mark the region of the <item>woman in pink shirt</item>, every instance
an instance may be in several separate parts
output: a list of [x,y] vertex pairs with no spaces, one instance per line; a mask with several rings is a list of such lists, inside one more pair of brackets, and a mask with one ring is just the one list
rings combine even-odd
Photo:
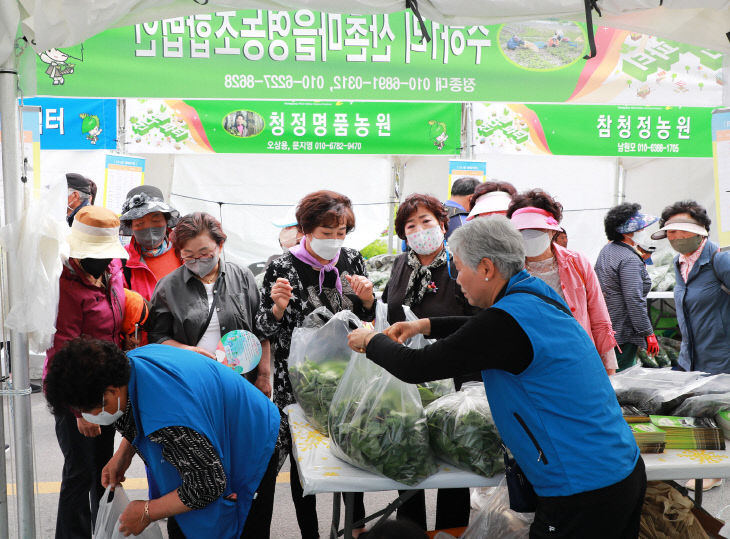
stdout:
[[558,223],[562,217],[562,205],[556,201],[547,193],[539,189],[535,189],[515,196],[507,212],[516,228],[522,232],[526,250],[526,269],[532,275],[541,279],[555,290],[565,300],[574,316],[592,339],[609,375],[615,374],[617,366],[614,348],[616,344],[614,333],[599,281],[592,266],[586,257],[580,253],[562,247],[554,242],[555,236],[563,230]]

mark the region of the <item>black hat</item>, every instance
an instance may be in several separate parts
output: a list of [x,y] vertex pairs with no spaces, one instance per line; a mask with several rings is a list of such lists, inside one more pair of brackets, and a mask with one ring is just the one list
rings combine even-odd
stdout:
[[141,185],[130,190],[122,207],[122,214],[120,217],[120,232],[124,235],[131,235],[131,221],[142,217],[153,212],[161,212],[166,215],[168,227],[173,228],[179,219],[179,212],[173,208],[164,201],[163,194],[159,188],[149,185]]
[[90,184],[90,180],[84,176],[80,174],[76,173],[66,173],[66,177],[67,183],[68,188],[90,195],[92,195],[92,190]]

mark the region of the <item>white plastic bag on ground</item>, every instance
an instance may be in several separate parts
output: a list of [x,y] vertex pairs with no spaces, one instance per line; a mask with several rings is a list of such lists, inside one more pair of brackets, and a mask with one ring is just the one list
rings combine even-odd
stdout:
[[460,539],[523,539],[529,537],[529,529],[534,519],[534,513],[518,513],[511,510],[509,506],[509,496],[505,480],[502,480],[499,486],[492,489],[480,511],[470,524]]
[[347,333],[363,325],[358,317],[346,309],[334,315],[323,307],[311,312],[305,321],[305,327],[297,328],[293,332],[287,365],[294,396],[304,412],[307,419],[315,428],[324,434],[328,434],[327,425],[330,404],[352,353],[347,344]]
[[[92,539],[123,539],[124,535],[119,530],[119,518],[122,514],[130,502],[122,486],[117,486],[112,495],[111,492],[111,487],[107,487],[99,503],[99,507]],[[142,533],[133,537],[145,539],[163,539],[161,530],[157,522],[151,522]],[[114,497],[109,501],[110,494]]]

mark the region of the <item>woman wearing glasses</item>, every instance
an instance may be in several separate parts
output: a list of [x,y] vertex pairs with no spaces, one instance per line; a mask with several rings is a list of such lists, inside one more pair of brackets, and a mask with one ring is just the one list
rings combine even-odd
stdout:
[[[431,195],[421,194],[411,194],[400,204],[395,221],[395,229],[400,238],[406,240],[409,250],[395,259],[390,279],[383,293],[382,299],[388,306],[388,320],[390,324],[406,320],[403,306],[407,306],[420,318],[447,316],[468,316],[474,314],[474,310],[465,299],[456,281],[457,274],[444,243],[444,236],[448,226],[448,215],[440,201]],[[446,529],[468,525],[470,509],[469,489],[439,489],[437,500],[436,529]],[[426,529],[425,497],[421,490],[398,510],[398,518],[406,518]],[[461,376],[454,379],[457,389],[467,380],[480,380],[480,372],[470,375]]]
[[[148,335],[150,343],[164,344],[193,351],[215,360],[215,350],[222,336],[233,330],[246,330],[256,333],[254,319],[259,303],[259,293],[250,269],[222,260],[221,253],[227,237],[217,219],[207,213],[195,212],[180,219],[170,237],[174,247],[179,252],[184,265],[158,281],[151,302],[154,321]],[[277,457],[275,452],[253,503],[246,525],[245,533],[247,537],[268,537],[273,505]],[[271,397],[269,340],[262,340],[263,355],[258,369],[246,376],[266,395]],[[215,488],[214,461],[199,463],[201,474],[210,468],[211,480],[203,482],[211,488]],[[173,523],[173,537],[180,537]],[[198,442],[191,440],[190,446]]]

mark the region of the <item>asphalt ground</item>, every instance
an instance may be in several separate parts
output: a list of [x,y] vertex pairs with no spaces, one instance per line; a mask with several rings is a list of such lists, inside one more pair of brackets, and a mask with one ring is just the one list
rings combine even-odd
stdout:
[[[32,394],[31,399],[32,406],[36,492],[36,538],[54,538],[56,516],[63,458],[56,439],[53,418],[45,406],[45,400],[41,394]],[[271,539],[295,539],[300,537],[289,485],[289,467],[288,460],[277,479]],[[7,481],[10,529],[10,537],[19,537],[16,524],[16,499],[14,495],[15,480],[14,459],[14,444],[9,434],[10,429],[8,399],[4,401],[6,439],[11,445],[11,451],[7,453]],[[131,499],[147,499],[144,467],[140,459],[136,457],[127,474],[125,488]],[[726,480],[721,486],[704,493],[703,507],[715,516],[724,507],[730,505],[730,481]],[[328,537],[332,511],[332,494],[317,495],[317,507],[320,533],[322,538]],[[396,491],[365,494],[366,510],[368,514],[383,508],[397,496]],[[433,529],[435,517],[436,491],[426,491],[426,499],[429,528]],[[163,525],[163,536],[168,537]]]

